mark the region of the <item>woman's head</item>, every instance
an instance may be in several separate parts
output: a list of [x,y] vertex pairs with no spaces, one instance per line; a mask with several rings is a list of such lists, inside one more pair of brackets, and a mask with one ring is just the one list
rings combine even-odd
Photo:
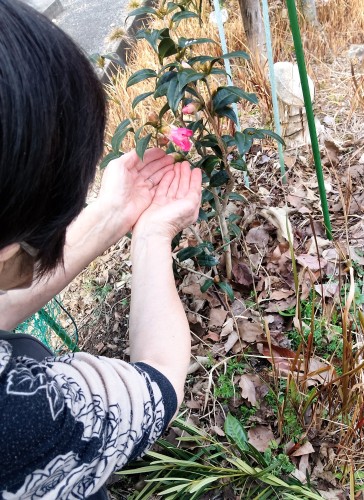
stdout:
[[27,245],[36,249],[40,273],[53,269],[62,259],[66,228],[83,208],[88,188],[94,177],[97,162],[102,152],[105,121],[105,100],[102,88],[88,60],[71,40],[49,20],[32,9],[15,0],[0,0],[0,251],[11,244],[23,242]]

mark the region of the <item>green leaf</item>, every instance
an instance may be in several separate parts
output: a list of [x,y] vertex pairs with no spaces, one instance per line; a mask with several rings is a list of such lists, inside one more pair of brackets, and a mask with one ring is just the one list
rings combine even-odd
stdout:
[[157,98],[162,96],[166,96],[172,80],[177,78],[177,72],[175,71],[168,71],[160,77],[158,81],[156,86],[156,90],[154,94],[154,98]]
[[197,256],[197,261],[199,265],[207,267],[212,267],[217,265],[218,264],[218,260],[212,255],[205,253],[201,253],[201,254]]
[[224,69],[220,68],[212,68],[210,72],[210,74],[215,75],[223,75],[225,76],[229,74]]
[[248,449],[248,436],[245,430],[241,424],[232,414],[228,413],[224,425],[224,431],[227,437],[229,437],[233,443],[237,445],[242,452],[246,452]]
[[147,148],[152,136],[152,133],[150,133],[140,139],[136,140],[136,150],[137,154],[141,160],[143,160],[144,154]]
[[162,38],[161,42],[159,43],[158,50],[159,59],[162,65],[164,58],[175,54],[179,51],[175,43],[170,37],[165,37],[167,38]]
[[230,162],[230,166],[237,170],[242,171],[247,171],[247,167],[246,162],[242,159],[235,159],[237,160],[233,160]]
[[184,69],[178,73],[179,91],[182,91],[184,87],[190,83],[200,80],[204,78],[205,78],[205,74],[203,73],[196,72],[196,71],[190,68],[185,68],[187,69]]
[[182,235],[182,231],[180,231],[172,240],[171,247],[172,251],[179,245]]
[[247,199],[239,193],[233,192],[231,194],[230,192],[229,199],[231,200],[238,201],[247,202]]
[[129,78],[127,82],[126,87],[127,88],[140,82],[151,78],[157,77],[157,73],[154,70],[150,69],[142,69],[137,71]]
[[218,172],[211,176],[209,185],[211,186],[209,187],[218,187],[223,185],[229,180],[229,176],[227,172],[224,170],[222,170]]
[[120,66],[124,69],[126,67],[124,62],[117,53],[113,52],[110,53],[102,54],[101,57],[104,57],[102,58],[107,59]]
[[174,14],[171,19],[172,22],[176,23],[176,26],[179,26],[178,25],[182,20],[192,18],[199,18],[198,14],[195,13],[191,11],[183,11]]
[[164,115],[170,108],[168,103],[166,103],[162,108],[159,113],[159,119],[161,119]]
[[180,102],[183,98],[184,94],[184,92],[179,90],[178,79],[175,78],[169,82],[169,86],[167,90],[167,100],[171,110],[175,115],[176,113]]
[[226,87],[219,87],[213,99],[213,106],[215,111],[225,107],[230,104],[239,102],[242,98],[256,104],[258,101],[256,95],[251,93],[248,93],[237,87],[233,86]]
[[231,223],[229,224],[229,228],[230,232],[235,236],[233,237],[237,237],[241,235],[241,230],[239,226],[238,227],[235,223]]
[[250,59],[250,57],[246,52],[242,51],[235,51],[224,54],[220,57],[224,59],[230,58],[228,59],[235,58],[242,58],[248,60]]
[[177,253],[177,257],[180,262],[182,262],[188,259],[195,257],[203,252],[203,248],[199,247],[201,246],[197,246],[195,247],[188,247],[181,250]]
[[124,154],[122,152],[118,152],[112,151],[113,152],[109,152],[102,160],[99,165],[100,169],[104,169],[108,164],[111,161],[118,158]]
[[233,302],[235,298],[234,295],[234,293],[231,287],[228,283],[224,282],[219,282],[218,285],[220,288],[222,290],[228,295],[229,299]]
[[210,175],[216,166],[220,165],[221,161],[220,159],[213,155],[210,155],[203,157],[196,165],[209,175]]
[[201,285],[200,290],[203,294],[204,293],[214,284],[214,280],[212,279],[208,279]]
[[113,151],[117,153],[119,150],[122,142],[124,138],[128,132],[133,130],[132,127],[128,127],[131,123],[130,119],[124,119],[118,126],[115,131],[111,141],[111,144]]
[[153,91],[148,92],[144,93],[143,93],[135,97],[132,103],[132,109],[133,109],[141,102],[148,97],[153,94]]
[[284,146],[285,146],[285,143],[281,136],[270,130],[263,129],[259,129],[259,132],[263,133],[266,137],[267,136],[271,137]]
[[242,156],[246,154],[248,152],[252,145],[253,141],[253,137],[250,135],[245,134],[245,130],[244,132],[236,132],[234,136],[237,146],[239,152]]
[[214,40],[210,38],[206,38],[192,39],[194,38],[187,39],[183,37],[182,37],[178,39],[178,46],[182,48],[185,48],[194,45],[198,44],[211,43],[217,44],[218,43]]
[[201,221],[201,220],[208,221],[208,217],[202,208],[200,208],[199,211],[198,220]]
[[145,6],[141,7],[131,11],[128,15],[126,19],[130,18],[128,17],[133,17],[141,15],[148,14],[156,15],[157,10],[153,8],[148,6]]
[[215,110],[217,115],[220,116],[224,116],[228,118],[232,121],[237,125],[238,125],[238,119],[234,110],[231,108],[227,106],[226,107],[220,108],[217,110]]
[[156,53],[158,53],[157,46],[157,42],[160,38],[161,37],[161,33],[164,32],[165,28],[164,29],[158,30],[138,30],[136,34],[136,39],[144,39],[149,43]]

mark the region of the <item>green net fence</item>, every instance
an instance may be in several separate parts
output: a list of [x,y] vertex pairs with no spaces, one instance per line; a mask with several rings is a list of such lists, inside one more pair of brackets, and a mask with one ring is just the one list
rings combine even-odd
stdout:
[[39,340],[56,354],[60,354],[69,351],[78,351],[78,333],[77,326],[73,318],[58,298],[54,298],[39,311],[15,328],[15,333],[25,333],[35,337]]

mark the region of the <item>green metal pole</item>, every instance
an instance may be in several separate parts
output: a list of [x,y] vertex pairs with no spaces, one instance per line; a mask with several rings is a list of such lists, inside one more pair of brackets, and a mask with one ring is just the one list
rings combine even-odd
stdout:
[[[268,0],[262,0],[263,12],[263,20],[264,24],[266,41],[268,62],[269,68],[269,77],[271,86],[272,98],[273,112],[274,116],[275,130],[277,134],[281,136],[281,130],[280,121],[279,110],[276,86],[276,80],[274,72],[274,63],[272,45],[269,15]],[[279,159],[281,174],[282,183],[287,184],[286,174],[282,144],[278,142],[278,149]]]
[[295,0],[286,0],[291,29],[299,71],[304,100],[311,142],[318,183],[324,222],[328,239],[332,241],[332,231],[325,187],[318,141],[314,115],[312,105],[303,48],[302,43],[299,26]]
[[43,308],[39,312],[40,317],[44,319],[44,320],[54,331],[61,339],[64,343],[72,352],[77,352],[81,350],[77,347],[77,346],[71,339],[66,332]]

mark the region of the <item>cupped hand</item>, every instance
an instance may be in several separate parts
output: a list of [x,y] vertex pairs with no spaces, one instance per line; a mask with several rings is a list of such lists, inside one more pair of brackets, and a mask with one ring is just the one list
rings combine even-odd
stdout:
[[180,231],[197,220],[201,201],[201,187],[202,177],[201,170],[197,168],[191,170],[190,164],[186,161],[182,163],[176,163],[173,170],[165,173],[157,188],[152,202],[148,209],[140,216],[133,230],[133,236],[142,234],[155,235],[159,235],[171,239]]
[[108,231],[113,233],[113,238],[115,242],[131,229],[141,215],[150,205],[156,192],[156,188],[166,173],[173,170],[175,159],[158,148],[151,148],[145,152],[143,161],[139,158],[134,150],[109,163],[104,172],[97,202],[100,213],[109,218]]

